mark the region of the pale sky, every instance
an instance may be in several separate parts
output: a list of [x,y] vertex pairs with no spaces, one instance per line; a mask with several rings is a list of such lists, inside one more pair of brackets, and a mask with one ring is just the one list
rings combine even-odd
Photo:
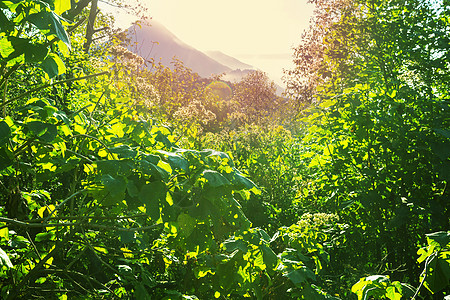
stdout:
[[[273,80],[280,84],[281,82],[282,69],[291,67],[292,48],[298,44],[301,34],[307,27],[314,7],[305,0],[162,0],[144,0],[149,9],[149,16],[162,24],[184,42],[202,51],[213,50],[218,50],[256,67],[268,73]],[[134,20],[122,15],[119,19],[119,25],[126,27],[128,23]]]

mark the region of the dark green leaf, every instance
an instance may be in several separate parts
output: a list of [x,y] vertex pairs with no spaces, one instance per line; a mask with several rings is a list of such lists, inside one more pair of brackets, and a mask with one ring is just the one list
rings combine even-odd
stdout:
[[51,142],[56,138],[57,134],[57,129],[56,125],[46,123],[39,121],[31,121],[26,124],[26,125],[31,132],[37,137],[42,140],[46,142]]
[[156,155],[151,154],[141,153],[140,155],[148,162],[156,165],[160,161],[160,157]]
[[442,129],[434,129],[435,132],[449,139],[450,139],[450,130]]
[[436,232],[428,234],[426,234],[426,237],[430,240],[437,242],[441,247],[441,248],[445,248],[450,242],[450,232],[440,231],[441,232]]
[[58,75],[64,74],[66,71],[64,64],[60,58],[55,54],[51,53],[46,58],[41,64],[41,68],[45,71],[50,78],[52,78]]
[[13,160],[9,156],[13,157],[13,154],[8,155],[9,151],[7,152],[8,151],[4,148],[0,148],[0,170],[2,170],[12,165],[13,164]]
[[179,230],[182,236],[186,237],[186,238],[190,236],[194,229],[196,224],[196,219],[193,218],[189,215],[182,213],[177,218]]
[[302,291],[302,297],[303,295],[304,299],[317,300],[322,300],[329,299],[331,298],[326,298],[325,296],[320,294],[316,289],[311,286],[312,285],[307,284]]
[[248,179],[239,172],[236,168],[234,173],[232,173],[232,182],[236,189],[251,189],[256,186],[252,181]]
[[0,31],[3,32],[7,32],[7,33],[14,30],[14,24],[10,21],[9,20],[5,15],[1,9],[0,12]]
[[223,243],[223,245],[228,252],[232,252],[238,249],[242,251],[243,253],[247,253],[248,250],[247,243],[240,239],[236,239],[232,238],[227,240]]
[[116,175],[119,174],[128,177],[131,173],[134,167],[133,161],[129,160],[99,160],[101,161],[97,161],[97,165],[102,174]]
[[120,157],[125,158],[133,158],[137,155],[137,151],[132,149],[130,146],[126,145],[121,145],[119,146],[118,146],[110,148],[110,151],[119,155]]
[[134,295],[135,299],[149,300],[153,299],[152,298],[147,291],[144,284],[140,283],[135,286],[135,293]]
[[157,152],[167,156],[167,159],[172,169],[180,169],[186,171],[190,170],[189,169],[189,164],[187,160],[181,156],[172,152],[162,151],[161,150]]
[[28,44],[24,52],[25,56],[25,62],[40,62],[44,60],[48,54],[49,50],[46,45],[40,44]]
[[61,18],[53,12],[43,10],[37,13],[29,15],[27,20],[41,30],[49,30],[50,35],[54,35],[68,46],[70,47],[70,40],[66,31],[64,27],[61,22]]
[[263,259],[264,263],[267,267],[267,268],[272,270],[276,268],[278,264],[278,258],[271,248],[263,244],[260,247],[263,254]]
[[125,193],[125,192],[127,185],[126,178],[122,176],[118,175],[116,176],[112,176],[108,174],[101,176],[101,181],[102,183],[105,187],[109,194],[102,204],[107,205],[112,205],[124,199]]
[[8,125],[5,121],[0,121],[0,146],[2,146],[10,136],[11,135],[11,131]]
[[290,272],[284,275],[287,277],[291,280],[294,285],[298,287],[302,287],[302,284],[311,280],[315,280],[315,275],[313,271],[306,267],[301,267],[301,268]]
[[151,163],[146,160],[141,160],[139,161],[140,165],[140,171],[145,174],[151,175],[152,176],[157,180],[167,179],[169,177],[169,173],[165,170],[152,163]]
[[155,139],[155,140],[164,144],[167,148],[171,148],[173,145],[167,137],[166,135],[159,131],[158,131],[156,136]]
[[119,236],[120,234],[120,239],[122,243],[126,244],[134,242],[136,240],[134,232],[126,231],[120,231]]
[[56,237],[55,232],[52,231],[48,232],[38,233],[35,238],[35,241],[38,242],[53,240]]
[[147,214],[155,221],[159,219],[160,215],[160,201],[165,201],[167,192],[166,186],[163,182],[159,181],[154,181],[156,182],[151,182],[143,186],[139,194],[138,198],[146,207]]
[[127,186],[127,190],[128,194],[132,197],[138,197],[139,193],[139,189],[138,188],[133,180],[128,180]]
[[30,44],[28,39],[15,37],[13,36],[9,36],[8,39],[10,41],[11,45],[13,51],[6,58],[7,60],[11,60],[18,57],[23,54],[24,54]]
[[449,286],[450,282],[450,262],[448,259],[444,259],[440,257],[433,257],[433,259],[429,262],[428,266],[430,270],[425,279],[426,284],[429,289],[434,293],[438,292]]
[[206,180],[207,179],[208,184],[212,187],[215,188],[223,186],[229,186],[230,184],[230,182],[221,174],[215,171],[207,170],[203,172],[203,175]]

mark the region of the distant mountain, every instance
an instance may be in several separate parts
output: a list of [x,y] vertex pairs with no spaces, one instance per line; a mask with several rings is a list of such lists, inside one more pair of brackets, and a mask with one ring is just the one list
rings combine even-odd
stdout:
[[[174,57],[182,61],[184,64],[202,77],[207,78],[214,74],[216,75],[225,74],[221,79],[232,82],[238,82],[247,74],[258,69],[254,67],[219,51],[208,51],[206,54],[190,46],[182,41],[159,22],[152,20],[149,22],[141,22],[140,25],[132,25],[128,30],[128,36],[130,39],[129,50],[141,56],[145,59],[154,59],[156,63],[160,62],[164,65],[170,67]],[[277,93],[280,95],[283,89],[277,85]]]
[[163,65],[170,66],[174,57],[184,62],[185,65],[203,77],[209,77],[213,74],[219,74],[232,71],[232,68],[222,64],[200,51],[188,45],[182,41],[160,23],[152,20],[150,24],[142,22],[141,26],[135,25],[128,29],[128,33],[131,40],[131,45],[127,48],[146,59],[154,58],[156,63],[160,61]]
[[235,58],[225,54],[223,52],[217,51],[206,51],[205,53],[210,57],[217,61],[218,62],[234,70],[239,69],[243,70],[248,69],[252,70],[256,68],[248,64],[242,62]]

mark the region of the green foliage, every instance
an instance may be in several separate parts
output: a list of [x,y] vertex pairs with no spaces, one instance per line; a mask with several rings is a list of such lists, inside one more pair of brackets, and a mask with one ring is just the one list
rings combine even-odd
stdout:
[[416,290],[411,286],[397,281],[391,282],[389,276],[375,275],[360,279],[352,288],[352,291],[358,295],[358,299],[366,299],[371,296],[377,299],[415,299],[419,294],[422,284],[433,294],[441,291],[450,286],[450,262],[448,249],[450,242],[450,237],[449,232],[437,232],[426,235],[428,246],[421,248],[417,252],[420,256],[416,261],[420,263],[425,262],[425,266],[423,271],[419,278],[420,284]]
[[[350,225],[345,234],[345,248],[333,248],[331,266],[338,272],[345,270],[340,283],[336,282],[337,288],[370,274],[386,274],[397,281],[414,283],[420,272],[415,263],[416,246],[421,243],[420,237],[430,232],[449,229],[448,188],[449,139],[446,133],[449,126],[448,87],[448,65],[445,60],[449,50],[446,33],[448,26],[448,5],[435,6],[427,2],[381,1],[318,1],[317,25],[304,38],[305,43],[296,49],[297,67],[291,74],[293,78],[291,83],[297,87],[299,102],[312,104],[300,114],[307,130],[303,142],[303,150],[301,156],[307,167],[303,169],[303,179],[311,183],[300,191],[302,205],[337,213],[342,222]],[[313,60],[308,68],[308,54]]]
[[[153,64],[151,73],[142,67],[146,62],[111,39],[106,45],[91,48],[91,59],[81,50],[85,43],[80,28],[67,29],[70,23],[59,16],[66,11],[68,17],[81,1],[0,1],[0,84],[3,102],[0,123],[0,294],[5,299],[40,297],[152,299],[245,299],[332,299],[357,297],[361,299],[400,299],[408,297],[448,296],[450,274],[448,188],[449,172],[448,37],[448,5],[398,1],[313,1],[317,6],[316,24],[295,52],[297,68],[290,73],[297,103],[289,103],[275,95],[273,85],[264,74],[256,71],[237,84],[219,82],[220,78],[203,79],[176,60],[173,69]],[[423,272],[416,265],[416,249],[426,234],[428,245],[417,251]],[[292,113],[281,115],[293,107],[302,108],[295,120]],[[415,283],[420,282],[417,289],[403,282]]]
[[[174,112],[182,104],[188,104],[195,95],[205,95],[204,105],[211,96],[202,83],[198,87],[198,94],[191,88],[197,78],[181,66],[173,74],[164,68],[154,74],[128,68],[142,60],[118,51],[111,60],[87,60],[80,50],[83,41],[76,38],[72,41],[73,52],[64,65],[57,61],[59,49],[41,56],[33,56],[36,61],[21,61],[16,63],[39,63],[50,76],[61,75],[63,69],[70,77],[51,84],[42,77],[42,86],[22,93],[8,85],[8,81],[25,75],[8,63],[11,57],[5,57],[4,67],[11,70],[3,73],[4,103],[10,104],[11,114],[6,109],[0,121],[0,174],[2,185],[0,221],[3,227],[0,232],[2,270],[0,274],[1,294],[4,299],[39,297],[132,298],[190,299],[220,297],[270,297],[276,287],[270,278],[280,282],[290,280],[298,292],[311,291],[315,276],[308,275],[320,269],[316,256],[304,263],[299,261],[295,266],[273,250],[270,243],[277,242],[278,233],[272,238],[262,229],[252,228],[238,201],[247,202],[252,195],[259,194],[260,190],[238,170],[228,153],[211,150],[187,150],[176,145],[176,137],[171,129],[152,119],[148,104],[131,100],[142,95],[149,101],[166,101],[161,108]],[[63,29],[49,17],[69,7],[58,1],[55,6],[23,0],[20,5],[34,5],[43,11],[42,18],[32,16],[37,28],[64,42]],[[308,251],[321,253],[321,244],[308,240]],[[142,79],[158,76],[160,85],[154,88]],[[33,40],[31,28],[21,33]],[[2,7],[2,13],[8,9],[15,14],[17,7]],[[303,273],[310,276],[301,282],[297,279]],[[106,69],[113,73],[109,80]],[[32,69],[34,73],[43,76],[38,70]],[[172,86],[175,74],[177,86]],[[158,118],[165,116],[156,112]]]
[[392,300],[409,299],[414,295],[414,291],[412,287],[408,285],[401,283],[397,281],[391,282],[388,276],[376,275],[371,276],[360,279],[352,288],[352,292],[357,294],[359,300],[364,299],[369,299],[369,297],[373,297],[376,299],[388,299]]
[[421,283],[433,294],[450,287],[450,232],[434,232],[436,233],[427,234],[427,246],[419,249],[417,253],[421,256],[416,260],[420,263],[425,262],[424,270],[420,276]]
[[[38,63],[50,78],[65,73],[65,69],[64,64],[58,55],[54,53],[56,49],[65,54],[71,46],[65,27],[70,23],[58,15],[70,8],[70,0],[62,1],[50,1],[49,3],[38,1],[2,1],[0,5],[1,32],[0,37],[0,63],[2,67],[11,67],[26,63]],[[3,75],[1,79],[6,79]],[[30,28],[25,31],[24,28]]]
[[288,226],[296,222],[303,213],[303,209],[297,205],[296,199],[302,182],[299,139],[281,126],[259,126],[254,124],[231,130],[224,130],[218,134],[208,133],[202,137],[202,146],[215,147],[224,151],[228,151],[235,161],[236,166],[251,178],[261,188],[261,193],[250,197],[249,201],[241,201],[244,211],[255,226],[261,227],[273,233],[281,226]]

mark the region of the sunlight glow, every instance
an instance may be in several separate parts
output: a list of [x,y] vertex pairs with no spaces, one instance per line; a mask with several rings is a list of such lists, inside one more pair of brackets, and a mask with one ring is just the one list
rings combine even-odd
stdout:
[[[148,5],[150,17],[162,24],[184,42],[201,51],[217,50],[241,60],[269,73],[277,83],[281,83],[282,68],[290,68],[291,64],[292,48],[298,45],[302,33],[308,26],[313,10],[313,5],[308,4],[306,0],[283,0],[279,1],[267,0],[229,0],[225,1],[211,0],[145,0],[145,4]],[[119,15],[117,19],[120,27],[128,27],[133,20],[130,16]]]

